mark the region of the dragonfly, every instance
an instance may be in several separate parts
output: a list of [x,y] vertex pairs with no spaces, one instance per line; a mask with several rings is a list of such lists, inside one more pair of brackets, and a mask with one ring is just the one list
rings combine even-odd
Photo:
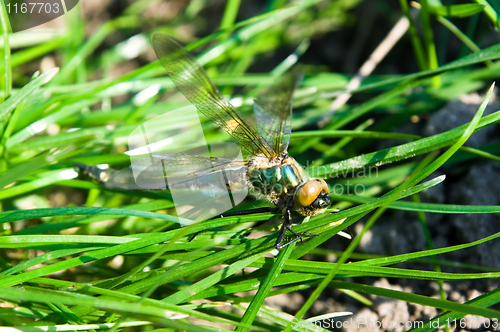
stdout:
[[[203,188],[202,178],[223,172],[241,171],[226,181],[227,189],[232,191],[237,183],[246,185],[250,194],[258,200],[270,203],[272,207],[233,212],[222,216],[269,212],[283,215],[283,221],[275,245],[275,249],[281,249],[306,236],[315,236],[309,233],[296,233],[292,228],[292,212],[308,218],[324,212],[331,206],[327,182],[320,178],[311,178],[293,157],[287,153],[291,134],[292,104],[293,94],[302,76],[296,70],[286,74],[255,99],[253,108],[255,119],[255,124],[243,118],[233,105],[226,101],[191,53],[176,39],[166,34],[155,33],[152,38],[152,45],[160,62],[178,89],[196,108],[199,112],[232,137],[243,153],[241,160],[227,158],[177,153],[154,154],[153,159],[161,162],[161,166],[168,165],[182,182],[197,181],[199,188]],[[128,173],[118,172],[112,169],[102,170],[94,166],[78,165],[88,174],[109,188],[128,189],[137,189],[137,178]],[[154,185],[164,173],[160,172],[148,177]],[[295,236],[293,240],[282,243],[287,230]],[[170,180],[167,187],[173,187]]]

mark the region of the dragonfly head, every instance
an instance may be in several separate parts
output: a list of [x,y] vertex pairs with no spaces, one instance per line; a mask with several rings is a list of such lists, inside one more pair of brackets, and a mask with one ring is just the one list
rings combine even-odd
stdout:
[[326,210],[331,204],[328,194],[329,194],[328,186],[323,179],[312,179],[307,182],[297,190],[294,200],[295,200],[295,209],[301,214],[305,216],[312,216],[320,213]]

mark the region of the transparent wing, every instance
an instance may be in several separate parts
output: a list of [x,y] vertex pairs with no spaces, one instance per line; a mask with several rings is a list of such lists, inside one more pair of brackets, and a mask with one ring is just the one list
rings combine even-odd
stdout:
[[[232,159],[213,157],[187,155],[182,153],[163,153],[153,155],[154,159],[161,161],[168,178],[175,179],[178,184],[188,182],[194,178],[199,178],[223,171],[234,171],[243,170],[246,165],[248,165],[248,162],[242,160],[236,161]],[[241,182],[247,181],[243,178],[238,180]]]
[[237,143],[252,155],[263,155],[269,158],[275,157],[275,153],[271,147],[265,139],[241,117],[234,107],[223,98],[218,90],[210,80],[205,72],[190,53],[174,38],[164,34],[155,33],[152,38],[153,47],[161,63],[167,71],[168,74],[177,87],[184,95],[198,110],[219,127],[223,129],[235,139]]
[[247,196],[248,192],[246,177],[246,166],[248,162],[233,159],[187,155],[180,153],[160,153],[136,161],[131,167],[120,170],[107,169],[102,171],[95,167],[90,167],[83,165],[77,165],[108,188],[118,189],[137,190],[149,189],[154,190],[169,190],[181,225],[186,225],[193,222],[199,222],[220,214],[236,206]]
[[290,138],[291,131],[292,105],[293,93],[295,89],[299,84],[303,76],[303,72],[301,68],[297,68],[284,75],[265,91],[258,96],[254,104],[254,111],[258,132],[271,146],[274,152],[279,155],[287,150]]
[[[158,153],[150,157],[146,157],[135,162],[133,166],[119,170],[111,169],[101,169],[96,166],[76,165],[109,189],[140,190],[164,190],[169,189],[174,185],[187,187],[192,186],[195,182],[198,189],[209,187],[211,176],[222,171],[243,171],[248,162],[223,158],[187,155],[180,153]],[[231,178],[233,183],[247,181],[243,178]]]

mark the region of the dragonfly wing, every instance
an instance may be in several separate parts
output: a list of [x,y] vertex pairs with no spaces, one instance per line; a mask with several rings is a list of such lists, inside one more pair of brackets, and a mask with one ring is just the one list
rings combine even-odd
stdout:
[[[247,196],[248,192],[246,173],[246,167],[248,163],[242,160],[241,153],[238,148],[239,154],[236,158],[225,158],[191,155],[180,153],[162,153],[152,155],[149,160],[145,160],[147,166],[153,159],[153,168],[149,167],[155,181],[160,174],[160,170],[165,176],[167,185],[175,205],[178,216],[198,222],[220,214],[232,208],[238,204]],[[137,178],[141,178],[146,183],[150,183],[144,175],[141,169]],[[137,164],[133,164],[133,171],[137,174]]]
[[270,158],[274,157],[275,153],[266,140],[242,118],[232,105],[223,98],[218,90],[213,84],[205,72],[190,53],[174,38],[164,34],[155,33],[152,38],[153,47],[161,63],[174,83],[184,96],[203,114],[210,120],[229,134],[237,141],[239,145],[245,149],[252,155],[264,155]]
[[[201,183],[203,177],[207,177],[215,173],[238,171],[245,171],[248,162],[241,160],[237,160],[222,158],[188,155],[180,153],[160,153],[134,161],[133,166],[118,170],[109,168],[103,169],[96,166],[76,165],[82,170],[108,188],[113,189],[138,190],[164,190],[169,189],[174,183],[178,185],[195,180]],[[247,181],[243,178],[238,180],[240,182]]]
[[284,75],[279,79],[265,91],[258,96],[254,104],[254,111],[258,132],[272,147],[274,152],[279,155],[287,150],[291,134],[292,104],[294,90],[298,86],[303,75],[302,70],[296,69]]
[[242,201],[248,194],[246,175],[246,167],[249,162],[234,159],[189,155],[181,153],[158,153],[135,161],[131,167],[119,170],[107,169],[101,170],[96,167],[90,167],[83,165],[78,165],[78,167],[110,189],[142,190],[146,189],[153,190],[169,190],[173,200],[178,216],[187,219],[198,222],[220,214],[232,208]]
[[152,156],[155,160],[155,162],[161,162],[165,171],[167,177],[174,179],[180,179],[176,182],[180,183],[186,181],[192,178],[197,178],[218,172],[239,170],[245,167],[249,163],[242,160],[237,160],[225,158],[199,156],[180,153],[159,153]]

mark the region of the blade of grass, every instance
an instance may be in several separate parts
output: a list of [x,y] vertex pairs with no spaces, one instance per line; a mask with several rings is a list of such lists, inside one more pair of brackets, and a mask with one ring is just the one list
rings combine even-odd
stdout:
[[6,300],[17,301],[22,300],[37,303],[41,303],[54,302],[69,305],[79,305],[84,304],[105,310],[110,310],[124,313],[128,313],[134,316],[141,317],[164,326],[168,326],[183,330],[195,332],[200,331],[212,331],[211,329],[205,328],[176,320],[165,318],[170,316],[167,310],[144,305],[130,305],[130,303],[125,303],[117,301],[105,300],[86,296],[74,297],[58,294],[59,295],[47,293],[44,297],[31,291],[24,291],[20,289],[8,288],[2,288],[0,291],[0,298]]
[[485,6],[480,4],[463,4],[459,5],[436,6],[432,5],[428,7],[429,12],[437,16],[452,17],[462,18],[471,16],[479,13],[483,10]]
[[492,24],[496,26],[497,29],[500,29],[500,18],[498,14],[494,9],[488,2],[487,0],[475,0],[475,2],[484,6],[483,10],[486,15],[490,20]]
[[381,88],[382,87],[400,83],[406,83],[426,77],[430,77],[444,73],[452,70],[461,68],[475,64],[482,63],[500,58],[500,43],[492,46],[488,47],[477,53],[471,54],[434,69],[427,70],[403,76],[391,78],[378,82],[364,85],[352,92],[357,93]]
[[221,22],[220,26],[220,30],[223,30],[231,27],[235,23],[236,19],[239,9],[241,0],[229,0],[226,5],[224,13]]
[[[434,42],[433,31],[431,26],[429,9],[428,0],[423,0],[420,2],[421,6],[420,16],[422,24],[422,28],[423,38],[427,53],[428,67],[430,70],[438,68],[439,66],[437,58],[436,47]],[[434,76],[432,80],[435,87],[441,86],[441,82],[439,76]]]
[[236,272],[246,267],[260,257],[265,254],[265,252],[261,252],[254,255],[247,257],[236,262],[220,270],[206,278],[201,280],[194,284],[162,300],[168,303],[177,304],[183,302],[191,296],[200,292],[231,276]]
[[[12,331],[29,332],[52,331],[56,332],[63,331],[74,331],[97,330],[106,330],[110,328],[115,324],[111,323],[103,323],[97,324],[80,324],[72,325],[68,324],[60,325],[54,325],[26,326],[12,326]],[[135,327],[151,325],[154,324],[148,321],[130,321],[128,322],[124,322],[120,324],[120,328]]]
[[400,6],[404,14],[408,19],[410,23],[409,29],[410,39],[417,62],[418,66],[421,71],[428,69],[426,55],[422,44],[418,35],[417,29],[415,23],[415,21],[412,16],[410,12],[410,8],[406,0],[400,0]]
[[340,281],[331,281],[330,286],[336,289],[347,289],[358,292],[386,297],[399,300],[406,302],[410,302],[441,309],[444,310],[451,310],[455,312],[460,312],[466,314],[500,319],[500,312],[492,309],[487,309],[465,304],[455,303],[451,301],[445,301],[425,296],[410,293],[402,291],[398,291],[382,288],[366,285]]
[[[39,278],[34,281],[42,284],[51,285],[62,288],[66,288],[71,290],[84,291],[89,294],[100,295],[100,299],[106,299],[126,301],[129,306],[141,299],[139,296],[112,290],[102,288],[83,283],[68,282],[68,281],[45,278]],[[195,310],[191,307],[185,306],[178,306],[170,304],[155,299],[145,298],[142,304],[161,309],[167,310],[169,316],[172,316],[172,313],[177,313],[177,316],[190,316],[220,323],[226,323],[234,325],[237,325],[237,323],[217,318],[212,318],[208,315]],[[47,290],[30,288],[31,289],[39,294],[44,294]]]
[[[3,41],[3,85],[4,91],[3,95],[0,100],[0,102],[9,97],[11,93],[12,85],[12,77],[11,58],[11,54],[9,40],[9,33],[8,29],[9,21],[5,6],[3,2],[0,5],[0,26],[2,31]],[[2,117],[1,112],[0,114],[0,120]]]
[[[50,40],[45,43],[23,50],[19,51],[11,55],[11,63],[12,69],[16,67],[23,64],[36,59],[59,48],[63,45],[66,40],[67,36],[58,36],[56,39]],[[0,71],[4,68],[5,63],[0,63]]]
[[[241,320],[242,324],[251,325],[253,322],[263,304],[275,282],[282,270],[285,263],[292,252],[295,246],[295,242],[285,247],[280,253],[276,261],[273,265],[264,281],[260,285],[258,290],[244,314]],[[249,329],[245,327],[238,327],[235,331],[248,331]]]
[[[456,321],[458,320],[460,325],[460,319],[466,316],[468,313],[464,313],[455,311],[447,311],[433,318],[426,322],[424,326],[415,328],[407,331],[417,332],[434,331],[438,327],[444,326],[447,327],[456,327],[457,325]],[[500,289],[498,288],[484,294],[483,294],[471,300],[464,303],[464,304],[483,308],[491,306],[500,302]],[[484,327],[489,328],[491,327],[494,328],[498,327],[498,319],[494,319],[488,323],[487,327],[484,323]]]
[[138,210],[123,208],[88,207],[64,207],[62,208],[49,208],[9,211],[0,213],[0,223],[20,220],[54,216],[83,215],[92,215],[96,214],[101,215],[105,215],[109,218],[121,216],[130,216],[159,219],[174,222],[178,222],[178,218],[174,216],[162,213],[158,213]]
[[131,28],[137,27],[140,23],[137,17],[130,16],[128,17],[120,17],[112,21],[109,21],[105,23],[94,33],[91,36],[84,44],[80,46],[76,54],[74,54],[70,61],[62,68],[60,74],[50,84],[50,86],[58,85],[67,81],[69,77],[83,61],[86,58],[96,49],[109,34],[118,29]]
[[14,95],[9,98],[0,105],[0,119],[3,119],[12,112],[17,105],[33,92],[37,88],[53,79],[53,78],[59,71],[58,67],[51,70],[40,75],[27,84]]
[[[376,152],[370,153],[355,157],[342,161],[317,167],[310,167],[308,170],[309,175],[313,177],[325,177],[330,178],[339,177],[344,174],[348,174],[354,170],[373,165],[380,166],[387,163],[404,159],[432,151],[455,143],[463,134],[470,123],[458,127],[440,134],[418,140],[417,141],[404,144],[391,148],[381,150]],[[500,121],[500,110],[481,119],[478,125],[475,129],[476,131],[489,125]]]
[[[494,205],[489,206],[483,205],[476,205],[478,206],[468,205],[440,204],[434,203],[420,203],[399,201],[391,203],[390,208],[395,210],[419,212],[433,213],[450,214],[495,214],[500,213],[500,206]],[[377,201],[378,198],[349,195],[335,195],[334,200],[347,201],[357,203],[365,203]]]

